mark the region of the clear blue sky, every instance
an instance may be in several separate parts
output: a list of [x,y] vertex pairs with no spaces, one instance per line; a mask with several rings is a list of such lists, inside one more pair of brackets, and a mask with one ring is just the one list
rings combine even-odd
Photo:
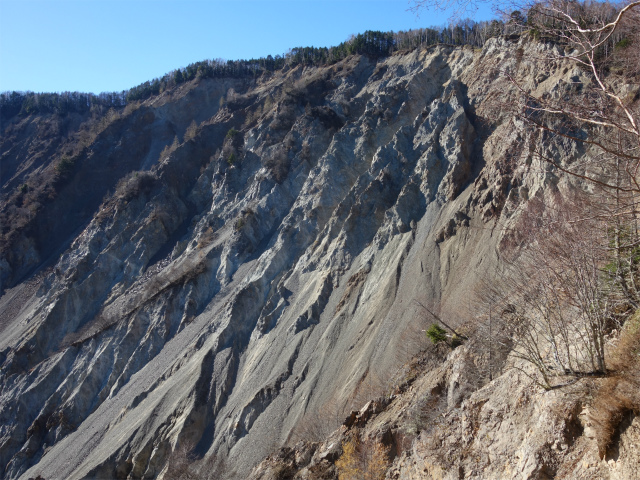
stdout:
[[[447,20],[446,14],[423,11],[419,18],[409,11],[409,0],[74,0],[0,0],[0,92],[10,90],[45,92],[77,91],[99,93],[105,91],[121,91],[194,62],[209,59],[246,59],[285,53],[290,48],[298,46],[333,46],[364,30],[398,31],[444,24]],[[482,11],[475,20],[490,18],[490,11]]]

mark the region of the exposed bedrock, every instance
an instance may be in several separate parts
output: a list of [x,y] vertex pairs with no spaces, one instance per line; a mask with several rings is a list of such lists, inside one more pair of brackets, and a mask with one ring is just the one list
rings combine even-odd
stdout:
[[[98,188],[72,221],[45,228],[45,216],[8,247],[2,274],[9,283],[0,304],[0,468],[3,478],[155,478],[164,470],[169,454],[181,445],[192,446],[197,455],[226,459],[227,475],[243,479],[258,461],[291,438],[299,424],[314,412],[348,409],[421,347],[420,330],[429,321],[420,303],[457,325],[465,321],[469,296],[476,282],[496,266],[500,232],[495,223],[510,224],[526,201],[559,182],[549,167],[533,162],[513,120],[495,113],[494,97],[516,95],[507,79],[495,73],[495,67],[510,68],[526,82],[533,63],[516,67],[517,45],[495,38],[482,50],[441,46],[395,55],[377,62],[356,56],[329,67],[296,67],[253,81],[204,80],[148,100],[109,125],[87,148],[78,171],[46,211],[47,219],[84,198],[86,188]],[[573,74],[555,66],[544,81],[547,89]],[[112,162],[119,173],[103,177],[95,162]],[[576,154],[560,145],[554,152],[564,162]],[[47,257],[60,248],[63,252],[55,262],[44,264]],[[521,144],[516,162],[506,161]],[[127,128],[140,133],[128,138]]]

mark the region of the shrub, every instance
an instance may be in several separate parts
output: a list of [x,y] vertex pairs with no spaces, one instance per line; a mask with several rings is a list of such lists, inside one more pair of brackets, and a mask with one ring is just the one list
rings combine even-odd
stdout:
[[384,480],[389,462],[389,447],[385,446],[378,440],[366,443],[359,442],[359,438],[355,437],[343,444],[343,452],[340,458],[335,463],[338,470],[338,476],[339,480]]
[[56,165],[55,170],[59,177],[65,177],[72,173],[74,169],[75,165],[75,159],[64,156]]
[[623,38],[623,39],[616,43],[614,47],[616,49],[624,49],[630,46],[632,42],[631,41],[629,38]]
[[158,179],[155,173],[148,171],[132,171],[124,177],[120,179],[116,187],[115,192],[113,197],[127,202],[140,195],[141,194],[148,194],[156,184]]
[[426,331],[426,336],[434,343],[432,344],[437,344],[441,342],[447,342],[446,332],[443,328],[436,324],[432,324]]
[[355,438],[343,444],[343,452],[339,459],[335,462],[339,473],[339,480],[345,480],[358,479],[362,477],[362,473],[358,455],[360,444],[357,438]]
[[160,159],[161,161],[165,159],[172,153],[180,146],[180,142],[176,134],[171,145],[167,144],[163,149],[160,155]]
[[629,415],[636,415],[640,413],[640,362],[640,309],[628,319],[612,352],[610,364],[613,370],[608,378],[603,379],[598,387],[589,416],[594,428],[600,458],[605,458],[615,441],[616,433],[620,431],[621,425]]
[[264,154],[263,162],[264,164],[273,176],[277,183],[282,183],[286,178],[289,172],[291,160],[288,155],[288,149],[284,144],[280,144],[271,148]]
[[[625,308],[629,300],[637,301],[623,284],[625,273],[622,245],[625,241],[618,228],[613,250],[606,249],[608,231],[605,215],[597,218],[597,206],[589,199],[573,198],[571,204],[558,196],[553,198],[553,206],[532,199],[520,220],[519,241],[527,248],[521,248],[507,269],[493,278],[483,301],[491,323],[490,346],[511,346],[510,358],[514,361],[521,360],[535,367],[536,372],[531,375],[531,379],[546,389],[559,388],[584,376],[603,375],[607,373],[605,353],[606,336],[613,326],[617,307]],[[609,262],[609,252],[618,257],[615,263],[603,269]]]
[[187,141],[194,139],[197,136],[198,132],[198,126],[195,121],[196,120],[192,120],[191,124],[188,127],[185,133],[184,140]]

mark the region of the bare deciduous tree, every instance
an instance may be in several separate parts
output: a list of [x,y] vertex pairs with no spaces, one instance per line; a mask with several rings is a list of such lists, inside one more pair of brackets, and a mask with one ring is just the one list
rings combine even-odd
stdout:
[[[615,300],[611,281],[607,281],[606,268],[612,257],[605,246],[609,226],[603,219],[584,214],[590,208],[576,201],[569,202],[558,195],[553,204],[534,209],[536,214],[523,215],[519,231],[522,248],[514,261],[483,291],[484,305],[494,311],[490,317],[492,331],[490,337],[491,347],[499,351],[504,348],[510,349],[512,358],[532,364],[541,378],[534,377],[536,381],[547,389],[558,386],[557,378],[569,376],[575,378],[589,375],[606,373],[605,336],[610,329]],[[519,368],[516,361],[511,367]]]
[[[541,42],[541,48],[519,47],[519,52],[535,57],[536,64],[553,68],[563,64],[574,70],[551,91],[520,82],[517,70],[505,68],[501,73],[509,79],[519,96],[516,100],[505,101],[503,107],[522,120],[527,138],[534,139],[534,154],[560,171],[582,181],[583,188],[593,194],[589,205],[558,200],[553,207],[541,210],[546,217],[538,218],[527,238],[522,239],[520,257],[485,296],[493,310],[491,317],[500,335],[490,335],[498,348],[512,343],[514,355],[535,365],[544,386],[550,388],[557,374],[578,376],[606,372],[605,334],[617,317],[622,319],[629,306],[637,308],[640,302],[637,285],[639,276],[640,246],[637,224],[640,187],[640,97],[638,87],[638,59],[640,55],[640,1],[627,1],[619,5],[565,0],[545,0],[534,3],[507,3],[500,0],[488,2],[509,14],[509,22],[520,26],[514,31],[527,36],[530,42]],[[414,8],[467,9],[478,4],[475,0],[415,0]],[[571,163],[559,160],[550,146],[560,141],[578,153]]]
[[[516,112],[530,128],[547,133],[547,137],[562,137],[587,149],[586,157],[592,170],[569,168],[540,153],[541,157],[566,173],[579,177],[602,188],[609,194],[614,191],[640,192],[639,174],[640,162],[640,117],[637,98],[633,93],[633,77],[622,69],[616,74],[611,72],[613,52],[622,40],[612,45],[612,40],[618,38],[626,39],[635,35],[640,22],[640,2],[633,2],[618,10],[607,4],[586,4],[565,0],[553,0],[534,4],[529,8],[526,23],[536,38],[555,43],[557,48],[548,49],[543,60],[571,62],[586,74],[587,82],[578,77],[561,92],[553,95],[548,93],[536,94],[523,88],[510,73],[506,73],[522,95]],[[640,55],[640,46],[633,43],[626,47],[637,52],[636,60]]]
[[[640,192],[640,114],[638,106],[637,76],[640,62],[640,1],[627,1],[618,6],[606,3],[565,0],[545,0],[533,3],[495,0],[414,0],[412,10],[430,9],[456,11],[472,8],[481,3],[489,3],[497,10],[507,14],[510,23],[519,24],[519,32],[528,32],[533,40],[550,43],[556,46],[544,51],[538,62],[571,62],[588,76],[586,83],[576,77],[573,84],[566,85],[565,91],[536,93],[522,86],[516,79],[515,72],[507,70],[501,72],[508,77],[521,94],[520,100],[511,106],[512,111],[523,120],[528,127],[548,134],[542,141],[552,137],[561,137],[590,149],[588,156],[598,168],[597,173],[566,167],[541,152],[541,157],[563,171],[591,182],[610,192],[614,190]],[[614,171],[624,173],[624,179],[613,180]]]

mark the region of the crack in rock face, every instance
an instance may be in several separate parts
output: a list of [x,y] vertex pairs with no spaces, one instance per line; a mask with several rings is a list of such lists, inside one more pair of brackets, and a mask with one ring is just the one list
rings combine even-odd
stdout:
[[[380,382],[425,345],[420,331],[430,323],[416,303],[433,307],[456,327],[465,321],[462,307],[475,283],[497,265],[500,234],[491,232],[495,222],[516,218],[520,205],[546,185],[539,175],[529,175],[529,167],[503,168],[508,151],[517,141],[517,129],[503,117],[491,118],[492,129],[477,126],[493,95],[511,87],[482,66],[488,57],[469,48],[438,47],[394,55],[377,62],[354,55],[333,66],[286,69],[253,81],[207,78],[153,98],[111,120],[89,141],[78,161],[78,172],[46,207],[48,218],[86,199],[72,220],[51,226],[38,216],[33,233],[9,246],[10,255],[0,261],[3,278],[9,281],[0,302],[0,464],[3,478],[155,478],[163,472],[170,454],[188,445],[197,457],[223,459],[228,477],[244,478],[262,458],[287,442],[313,413],[334,428],[359,400],[379,392]],[[516,46],[495,38],[484,48],[503,51],[504,63],[516,62]],[[452,380],[446,387],[451,405],[460,406],[468,386]],[[549,86],[558,72],[546,72]],[[512,187],[528,195],[511,196]]]

